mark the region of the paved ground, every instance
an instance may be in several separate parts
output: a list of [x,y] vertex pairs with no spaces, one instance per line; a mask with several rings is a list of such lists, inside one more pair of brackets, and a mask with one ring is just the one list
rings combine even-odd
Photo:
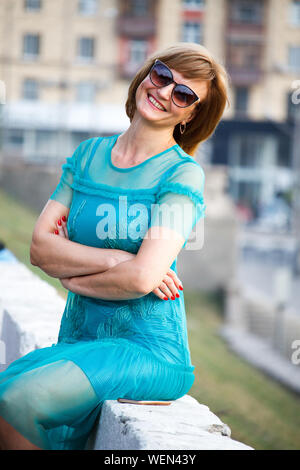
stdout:
[[299,365],[294,364],[278,353],[265,342],[256,336],[247,333],[243,333],[227,325],[223,325],[219,332],[221,336],[227,340],[229,347],[256,367],[262,370],[287,387],[297,393],[300,393],[300,369]]
[[296,253],[296,246],[295,241],[292,237],[283,235],[253,233],[245,231],[241,234],[240,241],[240,255],[237,270],[237,276],[244,282],[262,291],[271,297],[276,295],[276,270],[284,266],[289,267],[291,275],[290,295],[288,299],[288,304],[293,307],[300,316],[300,274],[296,273],[295,265]]

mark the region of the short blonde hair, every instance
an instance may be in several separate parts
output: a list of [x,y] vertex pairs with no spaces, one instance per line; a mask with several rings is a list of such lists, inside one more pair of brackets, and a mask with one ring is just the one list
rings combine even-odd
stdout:
[[177,124],[174,128],[173,136],[177,143],[186,152],[190,155],[194,155],[200,143],[208,138],[213,133],[223,114],[226,104],[229,104],[228,95],[228,76],[224,67],[216,61],[205,47],[199,44],[186,42],[178,42],[171,46],[157,51],[150,56],[136,74],[129,87],[126,105],[126,113],[131,123],[136,109],[136,102],[135,97],[137,88],[148,74],[156,59],[159,59],[167,65],[181,73],[185,78],[205,80],[209,82],[208,93],[204,100],[196,105],[197,110],[193,119],[187,123],[185,132],[181,134],[179,128],[180,124]]

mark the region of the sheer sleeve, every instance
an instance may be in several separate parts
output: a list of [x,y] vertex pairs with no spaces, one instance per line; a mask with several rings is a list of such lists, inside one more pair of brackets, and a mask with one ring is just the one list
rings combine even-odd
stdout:
[[82,163],[82,156],[87,148],[88,145],[92,139],[88,139],[88,140],[81,142],[74,152],[72,156],[66,158],[66,162],[62,166],[62,172],[60,180],[56,188],[49,198],[57,201],[61,203],[66,207],[70,208],[72,200],[73,194],[72,184],[77,170]]
[[173,173],[164,179],[157,195],[157,200],[151,215],[151,221],[150,226],[164,226],[174,230],[181,235],[185,241],[183,247],[185,246],[194,227],[200,218],[204,218],[206,206],[204,203],[203,193],[205,180],[205,176],[201,167],[198,163],[188,162],[178,166]]

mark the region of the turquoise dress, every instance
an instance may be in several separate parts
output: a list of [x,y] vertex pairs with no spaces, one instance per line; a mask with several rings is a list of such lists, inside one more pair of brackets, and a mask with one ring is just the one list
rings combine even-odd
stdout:
[[[0,415],[32,443],[43,449],[84,449],[89,435],[104,401],[125,398],[137,400],[175,400],[189,392],[195,377],[189,349],[183,291],[179,291],[180,297],[166,302],[152,293],[141,297],[127,300],[115,300],[82,296],[69,291],[61,322],[57,343],[49,347],[34,350],[10,364],[0,375]],[[177,144],[133,167],[119,168],[112,163],[111,150],[119,135],[92,138],[82,142],[62,167],[61,180],[50,198],[70,208],[67,225],[70,240],[93,247],[119,249],[136,254],[150,226],[164,225],[177,231],[184,237],[184,248],[197,221],[205,216],[205,206],[203,198],[204,178],[202,167]],[[176,209],[172,218],[161,210],[167,207]],[[177,273],[176,258],[170,267]]]

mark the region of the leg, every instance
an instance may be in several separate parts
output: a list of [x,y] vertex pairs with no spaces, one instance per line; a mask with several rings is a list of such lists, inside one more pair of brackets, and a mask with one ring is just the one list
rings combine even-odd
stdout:
[[36,446],[29,441],[25,438],[0,416],[0,440],[1,450],[43,450]]
[[54,450],[57,445],[64,445],[68,438],[62,436],[63,442],[58,444],[52,430],[56,428],[54,433],[57,437],[56,430],[62,427],[75,426],[79,442],[85,438],[84,432],[80,426],[81,421],[88,417],[99,404],[99,400],[86,376],[79,367],[70,361],[60,360],[23,373],[3,383],[0,387],[0,415],[2,419],[0,423],[1,432],[0,437],[3,446],[20,446],[17,448],[36,448]]

